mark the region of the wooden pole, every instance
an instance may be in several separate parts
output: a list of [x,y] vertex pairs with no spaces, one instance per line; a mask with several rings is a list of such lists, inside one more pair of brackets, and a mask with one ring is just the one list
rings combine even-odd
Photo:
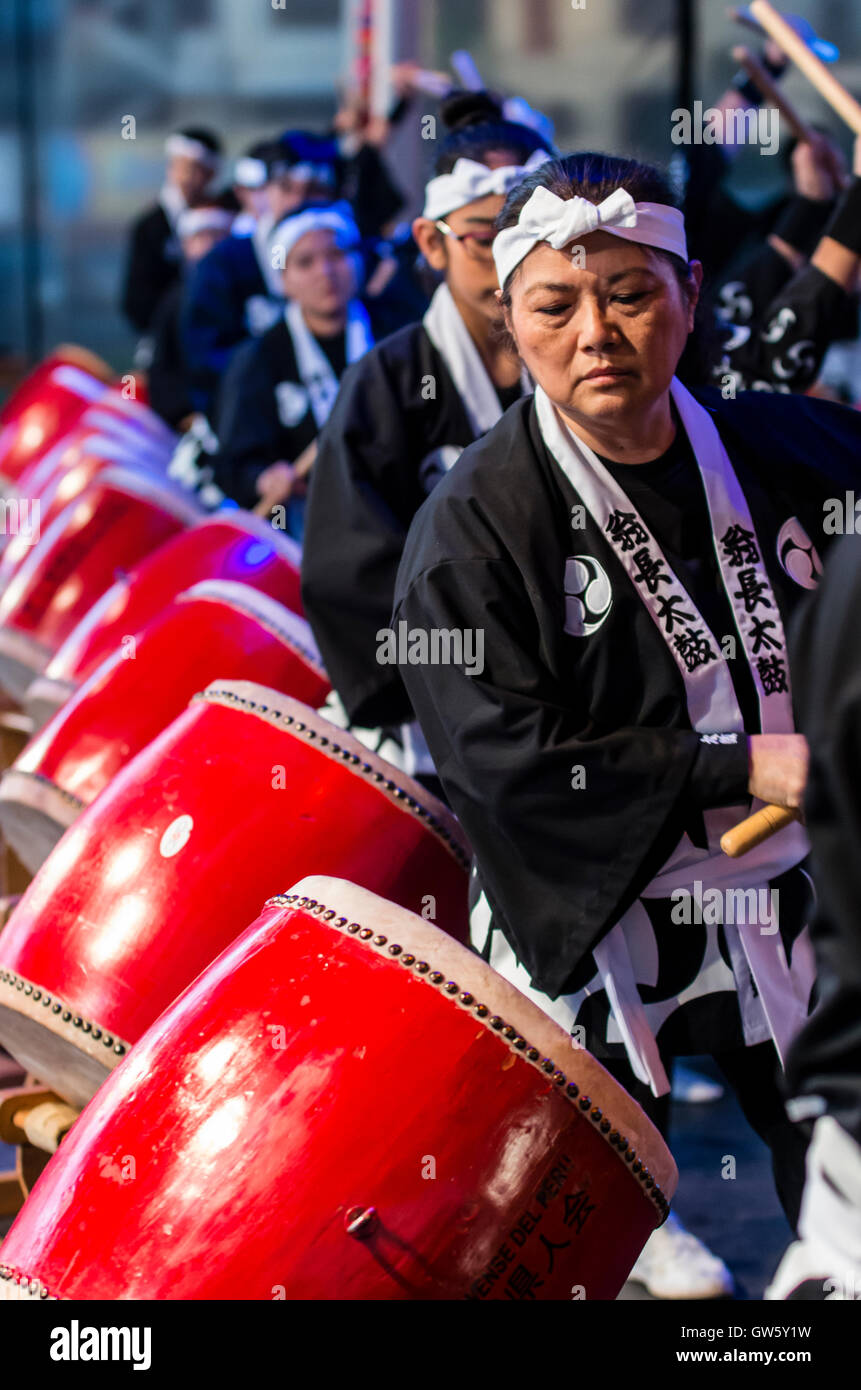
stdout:
[[732,49],[733,62],[738,63],[756,85],[767,102],[778,109],[798,140],[808,142],[811,138],[811,132],[779,87],[752,52],[743,45]]
[[856,101],[784,19],[780,13],[766,0],[752,0],[750,11],[770,36],[817,90],[823,98],[856,135],[861,135],[861,104]]

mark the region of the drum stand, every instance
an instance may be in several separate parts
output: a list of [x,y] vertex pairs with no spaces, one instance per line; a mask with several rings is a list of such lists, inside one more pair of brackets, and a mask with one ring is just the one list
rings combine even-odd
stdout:
[[20,1085],[0,1093],[0,1141],[17,1147],[15,1171],[0,1172],[0,1217],[14,1215],[22,1206],[36,1180],[80,1113],[49,1089],[37,1083]]

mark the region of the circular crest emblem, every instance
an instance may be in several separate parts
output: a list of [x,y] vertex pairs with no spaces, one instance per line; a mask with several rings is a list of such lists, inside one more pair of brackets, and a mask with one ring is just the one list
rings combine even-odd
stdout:
[[815,547],[797,517],[791,517],[780,528],[777,539],[777,556],[784,571],[795,583],[807,589],[815,589],[823,570],[821,560]]
[[606,620],[612,606],[612,589],[608,575],[598,560],[588,555],[579,555],[566,558],[564,585],[566,618],[564,629],[570,635],[580,637],[589,636],[596,632]]

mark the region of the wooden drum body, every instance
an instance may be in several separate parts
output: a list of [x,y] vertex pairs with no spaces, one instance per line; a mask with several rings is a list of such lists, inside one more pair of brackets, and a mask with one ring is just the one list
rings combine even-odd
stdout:
[[177,492],[136,470],[115,468],[101,472],[84,491],[57,516],[24,560],[14,565],[10,576],[7,566],[8,550],[0,562],[0,686],[20,702],[34,677],[40,673],[85,612],[114,581],[116,571],[133,564],[164,541],[200,517],[199,509]]
[[309,878],[273,902],[147,1032],[67,1135],[0,1249],[0,1296],[73,1299],[526,1300],[614,1299],[650,1233],[665,1217],[677,1176],[671,1156],[642,1111],[593,1058],[484,962],[429,923],[346,882]]
[[180,595],[135,638],[128,639],[109,656],[32,740],[0,781],[0,827],[6,839],[32,874],[36,872],[65,831],[126,764],[183,711],[192,697],[218,677],[254,680],[317,708],[331,690],[308,624],[269,596],[232,581],[209,579]]
[[0,934],[0,1041],[26,1069],[72,1103],[84,1103],[141,1033],[193,978],[253,919],[261,901],[309,871],[343,875],[416,911],[429,910],[454,933],[466,938],[468,849],[455,820],[432,796],[310,709],[253,682],[219,681],[211,687],[119,773],[58,843]]
[[118,578],[89,609],[27,691],[23,702],[37,729],[49,719],[125,638],[134,637],[182,591],[207,578],[235,581],[270,595],[293,611],[301,615],[300,576],[301,551],[293,541],[261,519],[241,510],[227,509],[175,535]]

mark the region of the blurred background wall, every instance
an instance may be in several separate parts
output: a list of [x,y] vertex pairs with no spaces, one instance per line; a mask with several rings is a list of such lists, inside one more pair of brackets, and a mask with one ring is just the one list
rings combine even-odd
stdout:
[[[0,350],[35,354],[63,338],[84,342],[119,366],[128,362],[134,339],[115,308],[129,222],[158,193],[163,171],[163,142],[170,129],[183,123],[209,125],[221,134],[232,157],[254,140],[294,124],[324,129],[335,112],[337,83],[349,66],[348,18],[351,0],[5,0],[0,19]],[[710,104],[732,76],[731,45],[749,40],[719,0],[588,0],[576,9],[570,0],[395,0],[396,56],[416,59],[428,67],[446,68],[453,49],[469,49],[488,85],[525,98],[554,118],[559,147],[613,149],[665,161],[671,157],[670,114],[682,92]],[[857,0],[793,0],[792,6],[843,49],[840,78],[861,92],[861,5]],[[417,144],[415,123],[395,140],[390,157],[395,176],[415,201],[434,152]],[[733,174],[743,195],[753,200],[773,195],[782,163],[748,153]],[[830,123],[819,100],[803,80],[790,73],[785,86],[806,116]],[[412,121],[434,109],[432,99],[419,97]],[[134,117],[134,139],[123,139],[124,118]]]

